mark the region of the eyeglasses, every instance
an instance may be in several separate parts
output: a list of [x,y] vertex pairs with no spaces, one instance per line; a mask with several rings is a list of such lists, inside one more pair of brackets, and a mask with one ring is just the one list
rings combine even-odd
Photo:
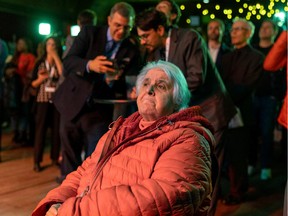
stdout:
[[147,40],[150,34],[144,34],[140,36],[138,36],[138,40],[141,41],[142,40],[146,42],[147,42]]
[[141,41],[147,42],[149,37],[151,38],[149,39],[152,40],[151,36],[152,37],[154,37],[154,34],[156,34],[156,31],[153,29],[149,29],[151,30],[144,31],[141,33],[143,34],[138,36],[138,40]]
[[249,29],[244,27],[239,26],[241,27],[235,27],[230,29],[230,32],[237,31],[237,32],[240,31],[246,31]]

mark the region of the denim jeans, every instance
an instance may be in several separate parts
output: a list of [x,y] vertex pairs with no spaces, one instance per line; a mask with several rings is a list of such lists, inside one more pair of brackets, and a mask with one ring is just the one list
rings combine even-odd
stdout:
[[259,141],[261,142],[260,152],[261,168],[271,168],[271,162],[273,154],[274,130],[276,122],[276,118],[277,116],[279,103],[277,99],[271,96],[255,96],[253,101],[253,105],[254,113],[256,121],[256,128],[254,128],[254,145],[250,147],[249,164],[255,166],[257,161],[257,149]]

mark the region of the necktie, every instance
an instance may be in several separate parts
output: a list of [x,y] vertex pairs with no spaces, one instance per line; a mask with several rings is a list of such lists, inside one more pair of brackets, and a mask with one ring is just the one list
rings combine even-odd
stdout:
[[107,58],[111,58],[111,57],[113,54],[117,44],[114,40],[111,40],[107,42],[106,46],[105,51]]

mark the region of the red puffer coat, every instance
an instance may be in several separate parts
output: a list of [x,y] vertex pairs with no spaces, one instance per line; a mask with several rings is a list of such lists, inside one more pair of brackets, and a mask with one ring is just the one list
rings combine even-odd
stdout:
[[200,107],[192,107],[158,120],[148,127],[141,131],[138,124],[142,118],[137,112],[126,119],[120,118],[115,122],[111,130],[102,137],[98,144],[94,153],[79,166],[77,170],[67,176],[66,180],[57,188],[51,191],[47,195],[38,205],[32,215],[35,216],[44,215],[51,205],[55,203],[63,203],[58,212],[58,216],[67,215],[95,216],[100,215],[104,216],[169,215],[205,215],[210,204],[211,184],[211,170],[210,147],[215,142],[211,132],[211,126],[205,118],[199,115]]

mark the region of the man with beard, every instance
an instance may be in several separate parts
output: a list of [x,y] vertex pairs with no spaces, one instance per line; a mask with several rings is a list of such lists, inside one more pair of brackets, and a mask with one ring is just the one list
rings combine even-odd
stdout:
[[208,24],[207,28],[208,48],[209,52],[214,63],[216,64],[218,71],[222,69],[221,68],[222,56],[226,53],[227,53],[231,51],[229,47],[223,42],[222,41],[225,30],[225,26],[222,20],[218,19],[212,19]]
[[[272,157],[274,137],[274,129],[279,106],[284,97],[286,89],[286,74],[285,70],[279,70],[274,73],[270,73],[263,69],[262,75],[259,83],[257,86],[253,100],[254,115],[256,119],[256,123],[255,132],[252,133],[255,140],[252,146],[250,146],[249,157],[248,175],[254,174],[258,156],[258,144],[260,144],[260,153],[261,169],[260,180],[266,180],[271,178]],[[262,23],[258,34],[260,39],[258,44],[253,47],[266,56],[272,47],[273,47],[274,41],[278,33],[278,25],[271,20],[264,20]]]
[[175,27],[177,28],[178,26],[179,21],[181,16],[181,12],[180,8],[177,3],[173,0],[160,0],[156,6],[156,10],[163,12],[166,15],[168,23],[168,26]]

